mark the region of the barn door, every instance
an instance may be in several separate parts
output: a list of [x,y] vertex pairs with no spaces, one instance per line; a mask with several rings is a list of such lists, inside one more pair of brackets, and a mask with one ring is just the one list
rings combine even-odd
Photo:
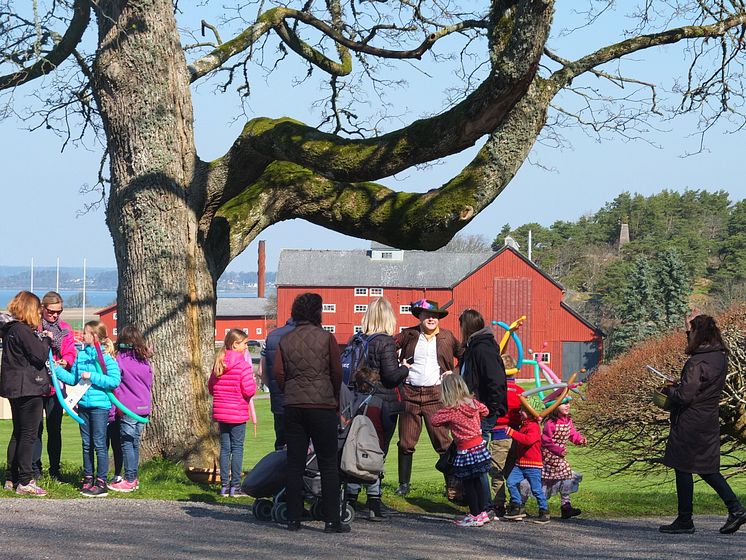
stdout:
[[[531,305],[531,278],[497,278],[493,278],[493,320],[501,321],[509,324],[522,315],[527,315],[527,320],[517,332],[526,353],[530,345],[532,312]],[[512,340],[505,351],[517,359],[517,350]],[[504,329],[497,328],[497,335],[498,342],[502,337]],[[530,358],[530,356],[524,354],[524,358]]]
[[599,364],[599,351],[597,342],[592,341],[590,342],[563,342],[562,355],[562,379],[567,380],[573,372],[578,371],[583,368],[587,370],[585,375],[579,375],[579,380],[583,380],[588,373]]

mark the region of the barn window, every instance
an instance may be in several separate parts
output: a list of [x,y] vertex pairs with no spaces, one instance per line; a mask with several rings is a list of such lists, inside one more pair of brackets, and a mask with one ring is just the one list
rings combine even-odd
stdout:
[[357,296],[367,296],[368,294],[368,289],[366,288],[354,288],[354,295]]
[[354,329],[354,333],[362,333],[363,331],[363,327],[361,326],[355,326]]
[[407,314],[411,313],[411,306],[409,305],[400,305],[400,314]]
[[368,310],[368,306],[364,304],[357,304],[355,305],[354,306],[354,312],[357,313],[364,313]]
[[329,312],[331,313],[336,312],[336,304],[331,303],[329,304],[322,304],[322,312]]
[[244,329],[240,329],[247,335],[249,334],[249,329],[247,328],[242,328]]
[[113,328],[112,332],[113,336],[117,336],[118,334],[118,330],[117,328]]
[[255,330],[255,334],[257,335],[261,335],[262,333],[262,329],[261,327],[257,327]]
[[370,296],[373,297],[382,297],[383,295],[383,288],[370,288]]
[[540,361],[544,363],[549,364],[551,363],[551,353],[547,352],[543,352],[541,353],[533,353],[533,358],[536,362]]
[[381,259],[393,259],[393,253],[391,252],[382,252],[381,255]]
[[113,320],[116,321],[117,319],[117,314],[116,310],[113,314]]
[[324,330],[331,333],[335,333],[335,326],[333,325],[322,325],[323,330]]

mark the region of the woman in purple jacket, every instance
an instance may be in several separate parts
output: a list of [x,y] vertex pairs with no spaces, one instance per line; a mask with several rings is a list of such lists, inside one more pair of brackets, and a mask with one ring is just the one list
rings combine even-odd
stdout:
[[[122,329],[117,341],[118,352],[116,357],[121,373],[121,381],[114,395],[129,409],[140,416],[148,417],[151,412],[151,392],[153,375],[149,360],[153,355],[145,342],[142,334],[136,326],[128,325]],[[121,445],[124,464],[124,480],[109,484],[109,489],[119,492],[131,492],[139,488],[138,473],[140,438],[145,425],[117,411],[119,416]]]

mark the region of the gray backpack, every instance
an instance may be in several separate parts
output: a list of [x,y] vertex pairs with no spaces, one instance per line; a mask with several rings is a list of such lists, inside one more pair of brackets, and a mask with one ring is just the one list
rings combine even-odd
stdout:
[[[372,421],[364,414],[370,395],[358,408],[347,429],[347,436],[342,450],[340,468],[346,475],[362,481],[372,482],[378,479],[384,468],[384,454],[381,449],[378,436]],[[364,410],[360,414],[360,409]]]

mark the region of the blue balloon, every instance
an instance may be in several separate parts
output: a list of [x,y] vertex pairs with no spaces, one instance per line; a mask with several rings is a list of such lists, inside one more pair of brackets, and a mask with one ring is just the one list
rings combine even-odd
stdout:
[[51,349],[49,352],[49,362],[52,381],[56,394],[57,398],[63,409],[66,412],[77,422],[82,425],[86,422],[77,415],[77,414],[65,401],[62,391],[62,389],[57,378],[55,371],[56,366]]

